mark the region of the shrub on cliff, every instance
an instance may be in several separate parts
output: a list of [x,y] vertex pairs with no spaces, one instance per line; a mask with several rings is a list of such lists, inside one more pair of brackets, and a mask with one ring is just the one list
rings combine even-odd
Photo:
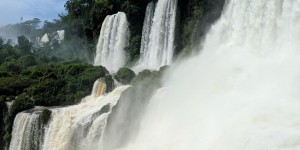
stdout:
[[132,79],[136,76],[134,72],[131,70],[127,68],[121,68],[121,70],[120,68],[115,76],[115,79],[119,82],[124,85],[129,84],[131,83]]

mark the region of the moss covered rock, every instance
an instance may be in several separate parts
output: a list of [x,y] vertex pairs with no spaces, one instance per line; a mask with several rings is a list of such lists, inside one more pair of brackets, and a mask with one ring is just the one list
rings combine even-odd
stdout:
[[52,112],[50,110],[46,109],[44,109],[41,114],[40,116],[41,122],[43,125],[47,124],[50,119],[51,115]]
[[100,114],[106,113],[110,111],[110,104],[106,104],[108,105],[103,106],[100,111]]
[[127,68],[121,68],[121,70],[120,68],[115,76],[115,79],[119,82],[124,85],[130,84],[133,78],[136,76],[134,72],[131,70]]
[[140,83],[151,84],[159,84],[160,82],[159,78],[160,78],[159,72],[157,71],[144,70],[138,74],[132,81],[132,84],[135,85]]

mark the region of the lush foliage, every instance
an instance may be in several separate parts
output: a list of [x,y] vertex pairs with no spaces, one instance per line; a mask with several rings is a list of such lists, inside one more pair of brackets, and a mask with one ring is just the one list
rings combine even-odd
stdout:
[[159,71],[156,71],[144,70],[137,75],[131,82],[132,85],[141,85],[145,86],[150,85],[161,86],[161,81],[160,83],[163,73],[167,70],[168,66],[164,66],[162,67],[161,67]]
[[107,15],[111,15],[120,11],[125,12],[127,16],[130,26],[129,25],[131,35],[130,38],[129,46],[125,49],[128,55],[128,63],[135,60],[139,57],[140,42],[141,38],[143,24],[143,20],[147,3],[152,0],[68,0],[65,6],[68,13],[65,15],[61,16],[61,20],[66,24],[68,24],[68,28],[66,28],[67,36],[70,35],[74,36],[75,35],[81,38],[85,39],[89,42],[96,42],[100,32],[101,26],[103,21]]
[[65,62],[55,57],[48,58],[30,53],[30,44],[26,38],[23,36],[19,38],[21,42],[17,46],[12,46],[6,43],[0,48],[0,80],[1,78],[0,87],[0,95],[11,96],[16,96],[25,93],[33,98],[34,104],[43,106],[66,105],[77,103],[82,97],[88,95],[95,80],[108,74],[108,71],[103,67],[99,66],[95,67],[91,65],[82,63],[78,61]]
[[191,50],[191,46],[194,44],[193,41],[196,36],[197,30],[197,26],[199,23],[201,16],[202,18],[203,10],[201,3],[200,5],[200,0],[193,0],[193,6],[190,7],[190,14],[184,19],[182,29],[183,30],[181,35],[182,41],[182,43],[185,47],[186,45],[186,50],[190,51]]
[[[180,53],[184,56],[192,54],[192,52],[195,52],[193,48],[198,46],[211,25],[215,21],[220,17],[225,0],[179,0],[179,8],[181,12],[180,15],[180,27],[179,25],[180,32],[179,41],[181,41],[181,48]],[[196,48],[197,51],[201,48]]]
[[[36,105],[43,106],[51,106],[70,105],[78,103],[82,98],[90,94],[94,81],[107,75],[108,71],[102,66],[94,66],[78,61],[80,60],[70,61],[66,61],[53,57],[42,56],[32,52],[32,43],[24,36],[20,36],[18,39],[18,45],[13,46],[8,42],[1,42],[0,49],[0,114],[1,118],[0,122],[1,126],[0,130],[2,147],[4,144],[2,138],[4,137],[6,146],[8,146],[11,136],[12,127],[15,116],[20,112],[31,108]],[[49,112],[46,110],[42,112],[42,122],[46,123],[49,118]],[[8,113],[7,111],[5,102],[14,101]]]
[[28,95],[24,94],[17,96],[13,102],[13,103],[8,113],[5,117],[5,123],[4,121],[5,127],[5,131],[4,140],[7,148],[9,146],[10,138],[11,140],[11,135],[13,124],[14,119],[16,115],[20,112],[34,107],[34,103],[33,100],[28,97]]
[[94,82],[98,78],[103,77],[108,73],[106,69],[100,66],[98,67],[93,67],[92,65],[72,63],[68,63],[60,65],[56,65],[52,67],[46,66],[37,66],[29,68],[25,72],[30,78],[34,84],[24,90],[30,95],[34,98],[36,104],[45,106],[62,105],[68,105],[76,103],[80,101],[82,97],[86,96],[86,95],[90,94],[91,89]]

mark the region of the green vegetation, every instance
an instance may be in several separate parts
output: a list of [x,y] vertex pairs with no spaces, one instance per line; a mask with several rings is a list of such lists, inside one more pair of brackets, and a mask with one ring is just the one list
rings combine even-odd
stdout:
[[4,139],[2,138],[4,138],[3,134],[4,136],[4,118],[6,115],[7,111],[5,101],[6,98],[2,96],[0,98],[0,149],[4,148],[2,147],[5,143],[4,144]]
[[[81,98],[89,94],[93,85],[94,81],[101,77],[103,77],[109,72],[105,68],[100,66],[98,67],[93,67],[92,65],[73,63],[67,63],[60,65],[56,65],[53,67],[44,66],[32,67],[25,71],[31,79],[38,78],[38,81],[34,82],[34,84],[26,89],[29,94],[33,96],[37,105],[47,106],[60,105],[69,105],[77,103],[81,100]],[[43,69],[45,71],[39,71]]]
[[[181,41],[181,46],[180,51],[181,55],[186,56],[192,55],[191,54],[196,51],[194,51],[193,47],[198,46],[199,46],[200,41],[203,39],[205,34],[209,28],[211,24],[212,24],[220,17],[223,7],[225,0],[179,0],[180,17],[179,36],[179,40],[177,41]],[[199,51],[200,48],[195,49]]]
[[[13,122],[15,117],[19,112],[33,108],[35,106],[51,106],[72,105],[77,103],[84,97],[90,94],[94,81],[102,77],[104,77],[109,73],[103,66],[93,66],[82,62],[78,60],[68,61],[54,57],[48,57],[33,52],[34,47],[25,36],[20,36],[18,39],[18,44],[13,46],[7,41],[2,40],[0,47],[0,111],[1,121],[0,119],[1,126],[0,130],[1,136],[1,146],[5,145],[8,146],[11,136]],[[45,124],[49,118],[49,112],[45,110],[41,114],[42,122]],[[14,101],[8,113],[5,103],[8,101]]]
[[134,85],[139,85],[148,86],[150,85],[161,86],[161,79],[164,73],[168,68],[168,66],[164,66],[162,67],[161,67],[159,71],[156,71],[144,70],[137,75],[132,81],[131,84]]
[[138,74],[132,81],[133,86],[134,85],[144,83],[150,83],[157,82],[157,80],[156,80],[158,76],[158,71],[143,70],[143,71]]
[[28,95],[24,94],[20,94],[22,95],[17,96],[13,102],[13,103],[8,113],[5,117],[4,126],[5,124],[5,130],[4,139],[6,147],[8,147],[11,139],[11,135],[14,119],[17,114],[22,111],[30,109],[34,107],[34,103],[33,100],[28,97]]
[[121,70],[120,68],[115,76],[115,79],[119,82],[124,85],[129,84],[130,84],[132,79],[135,77],[135,73],[131,70],[127,68],[121,68]]
[[192,47],[194,43],[193,42],[195,41],[193,41],[196,36],[197,31],[197,27],[199,23],[203,13],[203,8],[201,7],[200,0],[193,0],[193,6],[191,6],[190,10],[191,12],[188,17],[187,16],[183,22],[183,26],[182,28],[183,30],[181,35],[182,40],[182,44],[185,46],[186,50],[187,51],[191,51]]
[[50,58],[36,54],[31,54],[27,52],[31,45],[25,37],[20,37],[21,41],[18,45],[12,46],[5,43],[0,50],[0,80],[1,78],[0,87],[0,95],[7,96],[17,96],[23,93],[25,93],[32,98],[35,105],[48,106],[65,105],[69,105],[77,103],[83,97],[89,94],[95,80],[108,74],[108,72],[104,67],[98,66],[94,66],[77,61],[64,61],[55,57]]
[[151,0],[124,0],[123,3],[119,4],[121,5],[121,11],[125,12],[127,14],[128,20],[130,24],[129,29],[130,27],[130,32],[131,34],[129,42],[129,46],[126,48],[125,49],[129,57],[128,63],[131,63],[135,61],[139,58],[140,52],[140,43],[142,35],[142,31],[144,19],[145,11],[147,5]]
[[68,24],[67,36],[70,35],[75,35],[81,37],[94,44],[98,38],[100,31],[102,23],[107,15],[115,14],[119,11],[125,12],[127,16],[128,20],[130,24],[129,26],[131,35],[129,45],[126,49],[129,58],[128,62],[134,61],[138,58],[140,53],[139,51],[142,32],[143,22],[145,11],[147,4],[152,0],[122,0],[118,1],[114,0],[68,0],[65,6],[68,13],[65,15],[61,16],[61,19],[64,24]]

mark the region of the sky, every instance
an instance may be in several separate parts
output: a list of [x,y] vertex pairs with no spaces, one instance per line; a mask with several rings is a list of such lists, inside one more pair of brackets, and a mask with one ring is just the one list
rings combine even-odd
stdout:
[[29,20],[34,18],[38,18],[42,20],[43,21],[48,20],[50,21],[58,18],[58,14],[63,13],[65,12],[64,5],[67,0],[0,0],[0,26],[3,26],[9,24],[19,23],[21,22],[21,18],[23,18],[23,21]]

